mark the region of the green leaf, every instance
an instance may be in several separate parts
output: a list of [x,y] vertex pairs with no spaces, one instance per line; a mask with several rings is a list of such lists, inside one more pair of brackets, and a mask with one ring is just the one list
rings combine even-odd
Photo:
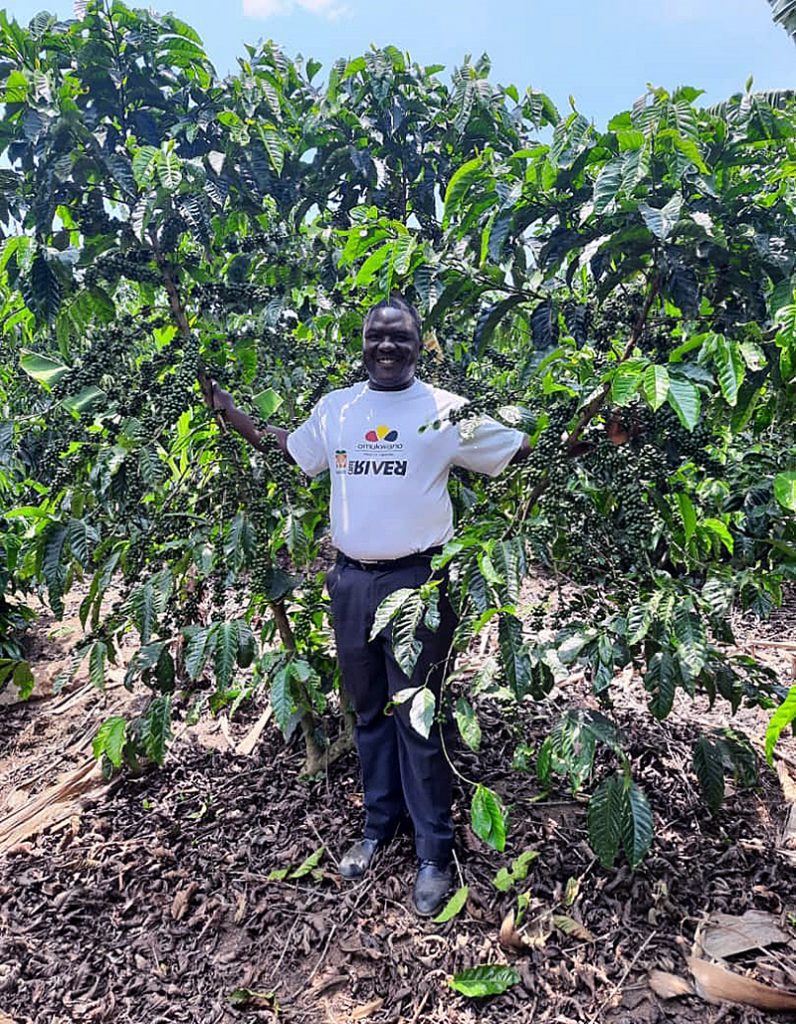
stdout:
[[279,134],[272,125],[267,125],[262,127],[258,125],[258,131],[260,138],[267,153],[272,167],[277,175],[281,175],[284,166],[285,152],[285,146]]
[[481,169],[484,155],[480,155],[468,161],[458,168],[449,181],[444,198],[444,209],[443,226],[446,226],[467,192],[470,186],[477,177]]
[[18,104],[25,103],[28,97],[29,83],[24,73],[20,70],[14,68],[10,72],[5,81],[5,93],[3,98],[5,103],[14,104]]
[[82,520],[71,518],[67,524],[67,539],[72,557],[84,568],[88,568],[90,559],[89,546],[90,542],[94,540],[96,535],[92,529]]
[[355,284],[360,287],[366,287],[370,285],[374,278],[384,265],[387,260],[392,254],[393,249],[392,242],[388,242],[380,247],[368,256],[359,270],[355,279]]
[[671,377],[669,382],[668,403],[677,415],[683,426],[689,431],[693,430],[699,420],[701,404],[699,392],[693,383],[678,377]]
[[725,759],[725,766],[728,761],[732,768],[734,781],[742,787],[748,788],[756,786],[759,780],[758,760],[756,752],[748,738],[742,731],[725,727],[717,731],[717,741]]
[[669,236],[678,222],[683,203],[682,197],[676,193],[662,208],[654,208],[643,202],[638,203],[638,208],[649,231],[660,240],[665,241]]
[[[391,628],[391,641],[393,653],[400,667],[407,677],[411,678],[422,649],[422,643],[415,635],[424,611],[424,603],[419,593],[415,591],[412,597],[406,600],[394,618]],[[428,699],[423,697],[424,702]]]
[[532,682],[532,674],[530,658],[522,635],[522,624],[516,616],[508,613],[499,614],[498,635],[502,666],[507,681],[519,699],[529,692]]
[[722,521],[713,517],[706,517],[702,522],[703,527],[713,533],[720,541],[729,553],[732,554],[734,549],[734,540],[726,524]]
[[402,276],[406,274],[410,268],[411,258],[417,247],[417,240],[411,235],[404,235],[398,237],[393,243],[392,266],[392,273]]
[[403,672],[410,678],[422,648],[422,643],[414,636],[423,614],[425,606],[419,592],[412,588],[400,588],[387,596],[377,608],[369,639],[373,640],[391,623],[391,642],[394,655]]
[[613,205],[622,184],[624,161],[624,157],[619,156],[606,163],[599,172],[594,184],[593,197],[594,213],[599,215],[608,211]]
[[17,688],[19,696],[21,700],[27,700],[33,692],[35,685],[34,677],[29,663],[23,660],[18,662],[14,668],[13,677],[13,684]]
[[651,365],[644,370],[641,386],[644,397],[651,408],[657,411],[666,400],[669,389],[669,375],[665,366]]
[[503,867],[498,871],[493,880],[493,885],[501,892],[508,892],[514,883],[514,880],[511,873],[507,868]]
[[697,516],[695,508],[688,494],[684,492],[677,492],[676,497],[684,527],[686,543],[694,536],[697,523]]
[[83,388],[76,396],[68,396],[61,401],[61,405],[71,413],[78,415],[82,412],[89,409],[99,401],[106,398],[106,393],[94,385]]
[[651,712],[659,720],[663,720],[671,712],[674,700],[677,680],[674,661],[669,651],[663,650],[653,654],[648,663],[647,671],[644,677],[644,687],[651,695],[649,706]]
[[786,727],[796,720],[796,686],[790,688],[784,701],[774,713],[767,727],[765,738],[765,755],[769,765],[773,765],[773,752],[781,734]]
[[63,613],[63,576],[61,560],[66,540],[67,530],[65,524],[54,522],[45,534],[42,561],[42,572],[47,584],[50,603],[59,618]]
[[490,965],[486,964],[463,970],[448,980],[448,984],[454,991],[471,998],[480,998],[492,995],[501,994],[520,981],[520,974],[513,968],[502,965]]
[[296,706],[290,682],[291,678],[289,666],[283,666],[275,674],[271,686],[270,699],[277,725],[284,734],[286,733],[292,716],[296,710]]
[[444,923],[450,920],[459,914],[466,904],[469,894],[469,887],[465,885],[456,890],[440,913],[432,919],[434,923]]
[[506,827],[505,812],[498,797],[491,789],[479,784],[476,788],[471,805],[471,823],[474,833],[494,849],[501,853],[505,849]]
[[245,620],[238,620],[238,641],[237,662],[239,667],[246,668],[251,665],[257,653],[257,646],[253,631]]
[[191,679],[195,680],[199,678],[212,651],[214,640],[214,636],[211,627],[199,627],[190,637],[186,648],[185,659],[185,665]]
[[549,736],[544,740],[539,749],[537,756],[536,771],[537,777],[543,786],[548,786],[552,771],[553,739]]
[[313,872],[318,866],[325,852],[325,847],[321,846],[310,855],[294,870],[289,873],[290,879],[299,879]]
[[148,644],[157,620],[157,599],[155,589],[151,581],[148,581],[132,592],[128,599],[127,604],[133,622],[139,632],[142,644]]
[[167,641],[157,641],[141,647],[129,660],[124,679],[125,685],[129,687],[136,678],[151,670],[158,662]]
[[460,696],[456,702],[454,716],[461,736],[466,745],[472,750],[477,752],[480,748],[481,738],[481,728],[476,714],[472,706],[464,697]]
[[735,406],[737,402],[739,389],[744,380],[745,372],[743,360],[739,351],[737,342],[730,341],[722,335],[715,335],[713,351],[720,387],[724,398],[731,407]]
[[100,727],[93,741],[92,747],[95,758],[99,759],[104,754],[115,767],[120,767],[122,760],[122,753],[126,740],[127,719],[120,716],[114,716],[104,721]]
[[160,150],[153,146],[141,146],[134,155],[132,162],[132,169],[136,182],[140,188],[146,188],[152,184],[157,163],[161,156]]
[[271,388],[269,388],[252,397],[252,402],[257,409],[261,417],[267,421],[279,408],[283,404],[283,400],[281,396]]
[[400,588],[387,596],[378,607],[375,614],[368,641],[374,641],[382,631],[395,617],[406,602],[416,595],[417,591],[412,588]]
[[674,609],[674,632],[677,643],[678,656],[687,666],[692,676],[696,677],[703,669],[708,658],[708,652],[704,626],[699,616],[694,613],[688,601],[680,601]]
[[526,850],[515,858],[510,869],[502,868],[497,872],[492,884],[501,892],[507,892],[515,884],[520,881],[524,881],[527,877],[530,865],[539,855],[537,850]]
[[237,621],[218,623],[215,628],[214,666],[216,677],[216,689],[226,689],[230,683],[237,664],[239,644],[239,630]]
[[147,756],[158,764],[162,764],[165,758],[168,743],[172,735],[171,727],[172,713],[172,698],[170,694],[157,696],[152,700],[142,721],[141,734],[141,742]]
[[38,314],[40,319],[52,325],[60,308],[62,295],[60,282],[50,261],[40,252],[35,257],[32,264],[29,277],[29,290],[25,290],[26,305]]
[[590,798],[587,818],[590,844],[605,869],[612,867],[618,854],[622,840],[622,831],[624,800],[624,778],[620,775],[615,774],[604,779]]
[[774,478],[774,482],[773,486],[775,498],[782,507],[791,512],[796,512],[796,471],[791,470],[778,473]]
[[413,729],[425,738],[428,738],[432,727],[436,710],[436,702],[433,692],[424,686],[415,695],[410,706],[410,723]]
[[723,803],[725,792],[724,767],[720,747],[706,736],[701,736],[697,741],[694,747],[693,758],[693,765],[704,799],[713,813],[717,813]]
[[94,687],[101,690],[105,688],[105,677],[107,665],[108,649],[107,644],[103,641],[99,640],[94,642],[89,657],[89,677],[91,682]]
[[517,306],[526,301],[525,295],[521,293],[500,300],[488,307],[479,317],[474,330],[473,339],[475,347],[479,352],[483,352],[491,339],[497,327],[508,314]]
[[633,604],[628,609],[626,617],[626,640],[629,645],[635,645],[646,636],[651,622],[649,609],[646,604]]
[[626,405],[635,397],[642,377],[642,369],[638,363],[628,361],[619,365],[614,372],[611,384],[611,400],[618,405]]
[[[262,992],[244,988],[238,988],[231,991],[228,997],[230,1004],[240,1010],[269,1010],[275,1016],[280,1009],[275,992]],[[280,871],[273,871],[268,878],[280,876]]]
[[171,151],[167,151],[162,154],[162,158],[157,163],[157,172],[162,186],[170,192],[174,192],[179,186],[182,180],[182,162],[175,152]]
[[70,367],[58,360],[22,349],[20,353],[19,365],[28,375],[38,382],[50,387],[54,385],[70,372]]
[[624,793],[621,828],[623,848],[631,868],[635,869],[639,865],[650,848],[654,834],[654,828],[651,808],[645,794],[632,780]]

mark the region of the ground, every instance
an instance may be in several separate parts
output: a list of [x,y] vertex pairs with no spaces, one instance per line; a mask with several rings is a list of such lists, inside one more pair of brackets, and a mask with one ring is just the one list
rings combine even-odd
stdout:
[[[760,1011],[735,1005],[712,1006],[694,997],[663,1002],[649,990],[648,971],[656,967],[686,976],[685,960],[711,912],[739,914],[751,908],[776,914],[791,936],[791,943],[745,954],[732,967],[776,986],[795,988],[796,874],[781,839],[788,808],[782,786],[796,771],[796,744],[785,738],[779,749],[780,776],[764,767],[757,790],[732,792],[719,816],[707,813],[690,767],[691,743],[704,727],[726,721],[724,710],[682,701],[666,724],[650,718],[639,681],[627,676],[614,714],[627,739],[637,779],[649,795],[655,813],[656,841],[640,869],[602,869],[587,844],[584,801],[561,787],[543,795],[534,777],[509,770],[509,753],[518,741],[538,745],[555,710],[593,703],[583,681],[574,676],[546,705],[528,704],[510,718],[494,703],[484,702],[482,752],[458,754],[461,774],[494,787],[512,811],[506,854],[495,854],[466,825],[470,787],[461,782],[457,800],[457,872],[471,892],[464,911],[446,924],[418,921],[409,904],[414,865],[410,839],[403,837],[381,856],[371,877],[355,885],[342,883],[334,863],[361,826],[361,801],[355,756],[349,755],[312,784],[298,779],[302,754],[268,725],[250,757],[235,752],[263,708],[243,708],[231,722],[209,720],[181,733],[164,768],[103,783],[89,763],[91,738],[100,720],[141,700],[116,684],[103,696],[80,680],[54,697],[49,688],[76,628],[73,617],[59,627],[43,615],[36,634],[37,698],[22,705],[4,693],[0,728],[0,1023],[49,1024],[114,1021],[118,1024],[225,1024],[239,1020],[421,1022],[493,1022],[758,1021]],[[791,593],[788,605],[770,623],[738,622],[741,643],[766,658],[791,684],[796,617]],[[503,995],[473,1002],[453,992],[445,982],[456,970],[482,963],[512,964],[522,980]],[[522,952],[500,945],[500,926],[526,889],[530,894],[527,931],[540,937],[536,946]],[[528,848],[537,852],[526,881],[503,894],[492,883],[498,869]],[[269,879],[273,869],[295,868],[323,846],[317,871],[292,880]],[[761,746],[767,716],[744,709],[735,721]],[[550,925],[551,913],[566,915],[583,927],[570,934]],[[41,831],[28,835],[31,803]]]

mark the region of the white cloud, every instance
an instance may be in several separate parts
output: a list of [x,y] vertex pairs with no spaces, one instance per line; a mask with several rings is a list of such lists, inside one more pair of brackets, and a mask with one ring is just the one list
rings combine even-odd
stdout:
[[304,9],[310,13],[332,20],[346,13],[348,8],[338,0],[243,0],[243,12],[244,16],[260,18],[289,14],[296,8]]

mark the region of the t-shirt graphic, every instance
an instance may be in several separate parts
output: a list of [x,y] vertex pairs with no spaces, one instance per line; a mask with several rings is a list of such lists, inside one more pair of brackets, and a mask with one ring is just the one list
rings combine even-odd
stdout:
[[318,402],[308,419],[287,437],[288,450],[302,470],[312,477],[328,469],[331,476],[331,528],[333,545],[350,557],[361,559],[394,559],[447,542],[453,533],[452,508],[447,488],[450,467],[457,466],[494,476],[502,471],[520,446],[523,434],[482,416],[474,427],[462,431],[448,420],[449,413],[467,401],[461,397],[416,380],[408,388],[398,391],[378,391],[364,383],[329,393]]

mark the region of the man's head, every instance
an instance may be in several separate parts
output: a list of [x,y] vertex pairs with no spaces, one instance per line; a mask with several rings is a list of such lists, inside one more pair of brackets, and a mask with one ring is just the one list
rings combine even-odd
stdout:
[[389,299],[379,302],[368,311],[363,327],[363,361],[368,373],[371,387],[381,390],[396,390],[408,386],[413,380],[421,346],[421,323],[418,311],[398,294],[393,294]]

